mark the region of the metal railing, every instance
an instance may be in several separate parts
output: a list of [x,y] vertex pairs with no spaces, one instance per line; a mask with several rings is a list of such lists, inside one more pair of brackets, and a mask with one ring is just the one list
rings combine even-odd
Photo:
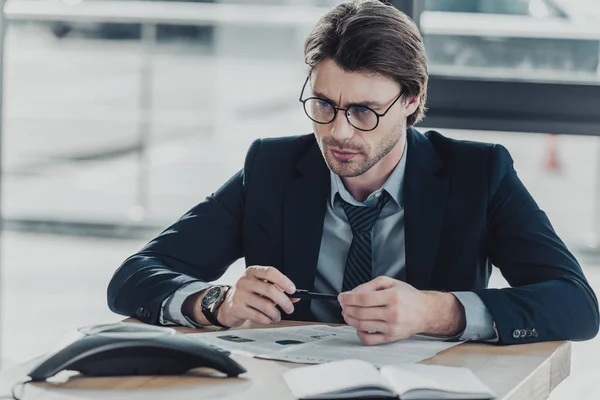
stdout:
[[440,12],[435,11],[424,11],[420,16],[419,27],[424,35],[478,36],[486,37],[542,39],[579,40],[600,40],[600,25],[589,20],[578,21],[576,24],[564,18],[534,18],[529,16],[474,13]]
[[9,0],[4,9],[6,18],[10,20],[82,22],[99,22],[180,25],[217,25],[221,24],[251,26],[281,26],[285,27],[303,25],[314,25],[318,20],[329,8],[312,6],[231,4],[140,1],[83,1],[76,5],[70,5],[61,1],[51,1]]

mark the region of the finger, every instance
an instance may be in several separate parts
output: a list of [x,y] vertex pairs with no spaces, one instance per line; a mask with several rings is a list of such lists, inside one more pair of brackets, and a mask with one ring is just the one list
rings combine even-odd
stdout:
[[355,319],[360,320],[372,320],[390,322],[388,319],[386,307],[368,307],[348,306],[343,308],[343,313],[350,316]]
[[341,293],[338,297],[338,299],[343,308],[350,306],[371,307],[384,306],[388,304],[390,300],[391,290],[384,290],[382,291],[360,292],[355,292],[353,291]]
[[253,266],[248,268],[251,274],[253,274],[256,278],[270,282],[275,284],[288,293],[293,294],[296,290],[294,283],[287,277],[277,269],[273,267]]
[[388,289],[393,287],[397,285],[399,281],[389,277],[385,276],[379,276],[379,277],[358,286],[351,291],[356,292],[369,292]]
[[281,317],[279,311],[275,310],[275,312],[269,312],[270,309],[275,309],[274,303],[269,299],[247,290],[243,286],[246,284],[240,281],[239,280],[236,292],[237,296],[233,302],[231,308],[234,309],[234,313],[238,319],[239,318],[249,319],[247,315],[244,314],[248,307],[263,314],[269,321],[268,323],[280,321]]
[[383,344],[388,342],[384,334],[382,333],[368,333],[360,331],[357,331],[357,335],[363,344],[369,346]]
[[244,289],[260,295],[270,300],[274,303],[280,306],[287,314],[291,314],[294,310],[294,306],[291,300],[287,295],[282,292],[280,288],[275,285],[271,283],[265,282],[260,279],[256,279],[246,284],[250,287]]
[[245,300],[245,304],[262,313],[268,317],[272,322],[278,322],[281,320],[281,316],[280,312],[276,309],[275,304],[267,298],[263,297],[253,293]]
[[291,298],[292,303],[296,303],[300,301],[302,299],[298,298]]
[[268,316],[257,310],[247,305],[242,308],[238,317],[241,319],[249,320],[256,323],[263,324],[271,324],[272,320]]
[[367,333],[387,333],[391,329],[389,325],[382,321],[364,320],[359,320],[352,317],[346,314],[343,314],[345,320],[347,324],[357,329],[357,331],[361,331]]

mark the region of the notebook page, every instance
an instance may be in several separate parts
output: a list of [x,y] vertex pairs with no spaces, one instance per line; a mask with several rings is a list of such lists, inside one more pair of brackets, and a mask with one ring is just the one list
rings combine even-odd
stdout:
[[348,394],[349,389],[367,388],[374,389],[380,388],[384,390],[380,394],[385,395],[394,396],[393,392],[386,381],[375,367],[368,363],[360,360],[353,360],[349,359],[305,367],[296,368],[287,371],[282,375],[288,386],[296,398],[301,399],[307,399],[312,397],[325,398],[333,398],[336,396],[323,396],[328,393],[345,392],[347,397],[353,397]]
[[[381,369],[381,375],[388,380],[389,383],[400,396],[412,390],[421,389],[427,389],[449,393],[457,393],[465,395],[470,394],[474,396],[462,396],[465,397],[483,399],[495,397],[494,393],[467,368],[419,364],[404,364],[400,365],[388,366]],[[441,396],[435,398],[457,398],[452,396]],[[417,398],[419,397],[408,396],[411,398]]]

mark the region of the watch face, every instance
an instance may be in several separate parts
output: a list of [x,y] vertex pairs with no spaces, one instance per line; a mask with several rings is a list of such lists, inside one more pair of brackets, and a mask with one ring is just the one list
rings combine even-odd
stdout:
[[218,301],[221,296],[222,291],[221,287],[215,286],[217,287],[212,287],[208,289],[204,297],[203,296],[202,305],[205,307],[209,307],[213,304]]

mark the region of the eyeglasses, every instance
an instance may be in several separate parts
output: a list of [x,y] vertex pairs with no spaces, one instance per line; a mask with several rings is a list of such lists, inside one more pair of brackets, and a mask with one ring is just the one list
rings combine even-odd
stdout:
[[351,105],[346,108],[337,107],[330,101],[317,97],[312,97],[302,100],[303,94],[310,77],[309,75],[304,83],[299,100],[303,104],[306,115],[313,121],[319,124],[328,124],[334,121],[337,115],[338,111],[344,111],[345,116],[349,124],[360,131],[371,131],[377,128],[380,118],[385,116],[396,102],[401,98],[402,92],[398,95],[383,113],[379,113],[369,107],[360,105]]

